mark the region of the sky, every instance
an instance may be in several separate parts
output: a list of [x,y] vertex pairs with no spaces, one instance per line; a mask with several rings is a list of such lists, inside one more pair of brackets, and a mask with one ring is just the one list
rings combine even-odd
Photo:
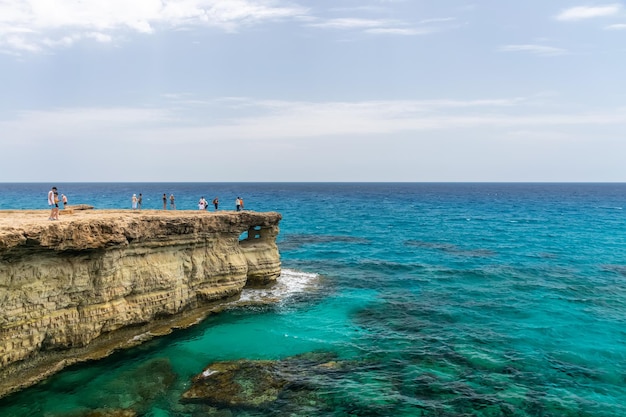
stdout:
[[456,181],[551,182],[626,182],[626,1],[495,0],[0,0],[0,182],[189,182],[377,181],[440,182]]

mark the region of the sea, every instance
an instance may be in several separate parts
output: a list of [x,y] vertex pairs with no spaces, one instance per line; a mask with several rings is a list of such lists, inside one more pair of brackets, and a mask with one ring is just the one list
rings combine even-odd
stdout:
[[[0,209],[47,209],[47,191],[55,185],[71,204],[91,204],[95,209],[131,209],[131,194],[143,193],[143,209],[162,209],[162,194],[174,194],[177,210],[196,210],[199,197],[220,199],[220,210],[234,210],[236,197],[242,197],[245,210],[280,212],[283,216],[277,241],[283,268],[277,285],[269,289],[245,289],[242,298],[202,322],[100,360],[72,366],[33,387],[0,399],[0,417],[44,417],[111,416],[170,417],[220,416],[452,416],[626,417],[626,183],[0,183]],[[238,387],[247,392],[249,401],[227,401],[247,394],[224,392],[220,400],[184,400],[196,376],[212,373],[216,363],[247,364],[244,369],[265,369],[256,379],[254,372],[238,374]],[[250,303],[249,300],[269,298],[269,303]]]

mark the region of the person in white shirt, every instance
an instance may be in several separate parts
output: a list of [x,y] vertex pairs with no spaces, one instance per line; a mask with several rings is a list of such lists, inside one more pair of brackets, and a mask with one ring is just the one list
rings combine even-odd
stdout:
[[49,220],[58,220],[59,213],[59,209],[58,202],[59,202],[57,189],[56,187],[52,187],[50,191],[48,193],[48,203],[51,208],[51,212],[50,215]]

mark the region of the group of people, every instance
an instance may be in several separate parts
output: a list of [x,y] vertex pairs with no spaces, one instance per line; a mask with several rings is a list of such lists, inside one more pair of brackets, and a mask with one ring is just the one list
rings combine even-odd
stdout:
[[[203,195],[198,202],[198,209],[201,210],[207,210],[209,204],[207,200],[206,200]],[[219,206],[219,201],[218,197],[216,197],[211,201],[214,206],[215,211],[217,211]]]
[[[59,220],[59,204],[62,204],[65,209],[69,201],[65,194],[59,195],[57,187],[54,185],[48,193],[48,204],[51,209],[49,220]],[[143,197],[141,193],[137,194],[133,194],[131,200],[131,206],[133,210],[141,210]],[[167,204],[169,200],[171,210],[176,210],[175,198],[173,194],[170,194],[169,199],[165,192],[162,197],[163,205],[163,210],[167,210]],[[198,210],[207,210],[209,205],[208,201],[202,196],[198,203]],[[240,211],[244,209],[244,203],[242,198],[238,196],[235,201],[236,211]],[[219,207],[219,200],[216,196],[212,201],[215,211],[218,211]]]
[[[169,198],[170,204],[170,208],[171,210],[175,210],[176,208],[175,202],[175,198],[173,194],[170,194]],[[163,205],[163,210],[167,210],[167,204],[168,198],[165,192],[162,197]]]
[[[170,208],[172,210],[176,210],[175,197],[173,194],[170,194],[169,198],[165,192],[162,196],[163,206],[163,210],[167,210],[168,206],[167,205],[169,199]],[[133,194],[131,200],[131,206],[133,210],[141,210],[142,204],[142,193],[137,194]],[[209,206],[209,202],[208,202],[203,195],[198,202],[198,210],[207,210]],[[240,211],[244,209],[244,203],[242,197],[237,197],[235,202],[236,210]],[[212,201],[212,203],[216,212],[219,208],[219,198],[215,197]]]
[[133,210],[141,210],[143,197],[142,198],[142,193],[139,193],[139,195],[133,194],[131,200],[131,206]]
[[[142,206],[142,202],[143,198],[142,193],[139,193],[139,195],[133,194],[131,198],[131,206],[133,210],[141,210]],[[172,194],[170,194],[169,199],[170,205],[170,209],[174,210],[176,209],[175,200],[175,196]],[[163,205],[163,210],[167,210],[167,206],[168,198],[165,192],[162,197]]]
[[63,194],[61,194],[60,200],[57,188],[54,185],[48,193],[48,204],[51,209],[51,214],[50,212],[49,220],[59,220],[59,205],[60,201],[63,205],[64,209],[67,205],[68,201],[67,197]]

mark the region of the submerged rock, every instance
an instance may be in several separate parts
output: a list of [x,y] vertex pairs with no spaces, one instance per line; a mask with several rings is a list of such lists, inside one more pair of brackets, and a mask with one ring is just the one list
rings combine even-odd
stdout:
[[92,410],[80,412],[76,412],[69,414],[65,414],[61,417],[137,417],[137,413],[133,410],[111,409],[95,409],[97,410]]
[[136,417],[137,413],[131,410],[95,410],[86,413],[82,416],[86,417]]
[[147,412],[155,400],[166,395],[176,380],[177,376],[169,360],[164,358],[156,358],[140,365],[136,369],[122,374],[102,386],[98,396],[93,399],[94,404],[84,404],[95,408],[105,403],[114,408],[134,410],[140,413]]
[[196,401],[218,406],[231,407],[258,408],[277,400],[282,390],[289,382],[277,373],[278,361],[251,361],[243,360],[233,362],[217,362],[212,364],[200,374],[193,378],[192,387],[182,395],[183,401]]
[[192,379],[192,386],[182,395],[181,402],[186,403],[199,403],[215,407],[230,408],[264,408],[270,406],[277,408],[289,407],[289,404],[298,405],[313,403],[319,400],[316,393],[320,382],[325,375],[344,371],[344,363],[336,360],[336,356],[331,353],[318,353],[314,352],[274,361],[266,360],[253,361],[249,360],[225,361],[212,363],[201,373]]

